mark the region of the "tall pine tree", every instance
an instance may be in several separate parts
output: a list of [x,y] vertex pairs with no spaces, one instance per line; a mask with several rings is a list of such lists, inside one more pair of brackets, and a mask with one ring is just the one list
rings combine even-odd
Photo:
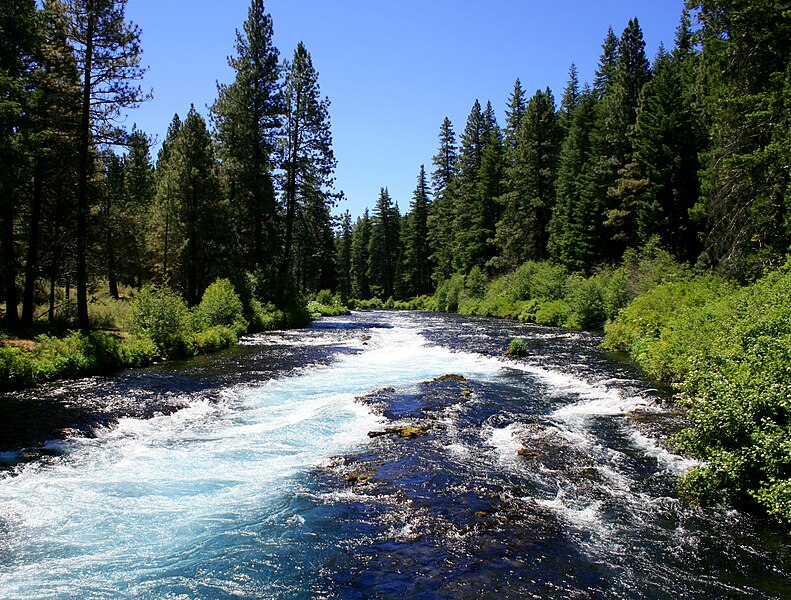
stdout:
[[295,51],[292,62],[286,65],[286,79],[284,88],[285,124],[282,153],[283,186],[285,221],[284,241],[279,272],[285,285],[292,280],[295,224],[301,210],[309,204],[320,203],[330,205],[335,201],[331,189],[336,162],[333,153],[328,109],[330,100],[321,97],[317,73],[313,66],[311,56],[300,41]]
[[228,62],[236,75],[234,82],[229,85],[220,85],[218,98],[212,108],[212,116],[218,138],[223,177],[234,221],[233,227],[241,266],[251,271],[274,265],[280,250],[279,232],[273,173],[276,164],[274,158],[283,109],[280,88],[280,69],[277,50],[272,43],[273,29],[272,18],[265,10],[263,0],[252,0],[242,32],[237,31],[235,56],[229,57]]

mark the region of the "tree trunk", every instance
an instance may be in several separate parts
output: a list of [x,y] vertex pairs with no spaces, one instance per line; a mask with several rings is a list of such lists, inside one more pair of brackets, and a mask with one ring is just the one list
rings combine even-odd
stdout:
[[77,194],[76,260],[77,307],[78,325],[81,330],[88,331],[90,327],[88,313],[87,290],[87,255],[88,217],[89,204],[88,199],[88,186],[90,151],[90,132],[91,122],[90,115],[92,66],[93,54],[94,16],[89,9],[85,40],[85,59],[83,76],[82,105],[80,129],[78,187]]
[[289,277],[290,257],[293,233],[293,229],[296,206],[296,194],[298,147],[299,137],[299,114],[301,98],[299,89],[295,100],[294,123],[290,141],[291,149],[288,167],[286,214],[286,226],[283,256],[281,268],[282,285],[287,286]]
[[30,323],[34,320],[35,287],[38,271],[38,245],[41,211],[43,196],[43,160],[40,156],[36,162],[34,173],[33,194],[30,218],[30,227],[25,274],[25,282],[22,315],[22,321]]

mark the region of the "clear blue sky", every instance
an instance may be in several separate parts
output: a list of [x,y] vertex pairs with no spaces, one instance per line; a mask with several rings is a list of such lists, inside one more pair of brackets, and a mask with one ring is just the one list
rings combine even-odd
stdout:
[[[518,76],[529,96],[538,88],[550,87],[558,103],[572,62],[578,66],[581,81],[592,81],[608,25],[619,35],[631,17],[638,17],[652,59],[661,41],[671,48],[684,0],[491,0],[487,2],[462,0],[264,0],[274,22],[274,41],[282,56],[290,58],[298,42],[303,41],[312,56],[323,94],[330,97],[334,149],[337,160],[336,189],[344,191],[347,199],[334,212],[350,211],[354,218],[374,205],[380,187],[387,186],[403,212],[407,210],[421,163],[430,171],[440,124],[445,116],[450,117],[457,135],[461,133],[474,100],[491,101],[502,125],[506,103]],[[226,57],[234,51],[235,32],[245,21],[250,0],[128,0],[126,17],[142,27],[143,64],[149,67],[143,87],[153,88],[154,98],[129,114],[128,123],[136,122],[141,129],[162,139],[174,112],[184,116],[192,102],[205,117],[216,96],[216,82],[229,82],[234,78]]]

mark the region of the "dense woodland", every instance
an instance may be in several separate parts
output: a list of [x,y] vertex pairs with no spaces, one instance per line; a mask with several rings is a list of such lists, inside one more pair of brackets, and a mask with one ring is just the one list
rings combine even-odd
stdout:
[[341,196],[333,190],[334,165],[327,98],[322,97],[309,52],[301,43],[286,61],[272,44],[273,24],[261,0],[253,1],[229,62],[237,77],[220,86],[207,119],[194,108],[174,117],[155,160],[149,155],[153,139],[145,131],[121,129],[118,117],[150,96],[138,85],[143,75],[138,28],[124,19],[124,0],[47,0],[40,9],[32,0],[10,0],[1,9],[3,40],[0,87],[2,142],[2,236],[4,321],[30,321],[46,312],[52,320],[75,291],[78,326],[88,330],[88,297],[103,287],[117,299],[120,287],[168,282],[193,306],[216,277],[253,278],[260,301],[282,301],[286,295],[332,289],[345,298],[406,298],[429,293],[455,273],[479,272],[488,278],[514,270],[526,261],[548,260],[584,275],[620,261],[626,250],[657,242],[678,260],[717,270],[732,279],[750,280],[783,261],[791,240],[791,221],[788,217],[791,83],[789,11],[776,1],[693,1],[680,17],[674,45],[648,58],[637,18],[620,33],[607,31],[592,85],[582,82],[574,64],[559,99],[547,88],[529,95],[516,80],[501,126],[490,103],[475,102],[459,136],[448,118],[442,122],[430,173],[421,165],[408,211],[403,216],[384,186],[370,214],[334,218],[330,212]]

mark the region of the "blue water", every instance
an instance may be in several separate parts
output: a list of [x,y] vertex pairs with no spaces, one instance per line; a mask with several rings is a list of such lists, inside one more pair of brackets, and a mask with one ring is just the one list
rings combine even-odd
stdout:
[[[247,338],[242,358],[215,358],[184,368],[190,383],[157,392],[174,396],[185,409],[148,418],[125,417],[86,436],[73,435],[48,444],[56,456],[21,464],[0,479],[0,598],[236,598],[649,597],[781,597],[788,591],[789,541],[750,517],[731,511],[690,507],[675,498],[673,481],[694,464],[666,450],[660,440],[676,418],[628,366],[610,361],[596,349],[596,338],[516,325],[405,313],[374,313],[323,320],[307,330]],[[75,384],[74,397],[131,393],[120,376]],[[533,356],[520,362],[500,356],[515,332],[530,340]],[[367,436],[394,423],[424,428],[428,434],[415,439]],[[270,363],[279,352],[303,352],[309,363]],[[445,382],[425,383],[450,372],[464,377]],[[166,368],[150,375],[174,382]]]

